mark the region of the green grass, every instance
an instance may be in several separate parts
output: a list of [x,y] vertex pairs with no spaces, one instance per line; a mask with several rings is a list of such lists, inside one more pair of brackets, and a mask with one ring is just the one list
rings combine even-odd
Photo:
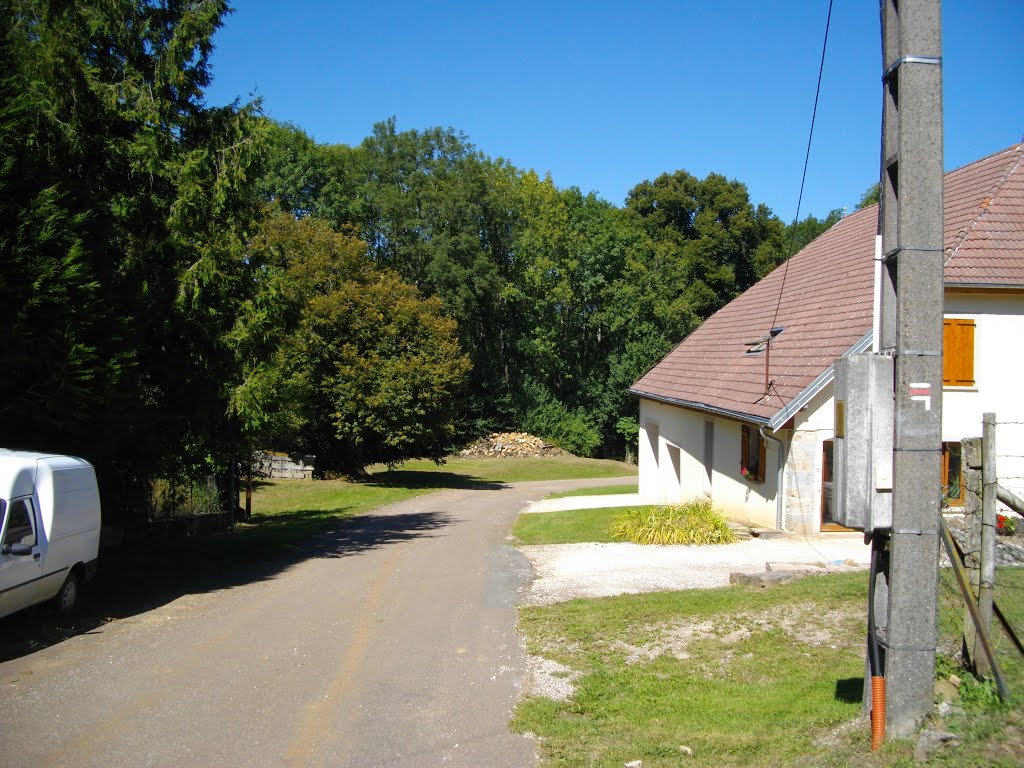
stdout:
[[[877,753],[870,752],[868,724],[843,729],[861,716],[867,574],[855,573],[812,577],[767,589],[740,587],[631,595],[520,609],[520,631],[525,635],[529,652],[562,664],[576,687],[567,702],[534,696],[522,700],[514,715],[513,729],[536,734],[545,767],[619,766],[637,759],[647,768],[686,766],[914,766],[911,741],[890,741]],[[937,755],[929,765],[1018,765],[1019,723],[1007,708],[971,707],[966,715],[942,725],[963,734],[964,746]],[[682,755],[680,745],[694,750],[692,758]]]
[[303,510],[338,514],[344,517],[420,494],[431,492],[432,488],[425,486],[385,486],[369,483],[354,483],[343,480],[269,480],[258,483],[253,494],[253,512],[262,518]]
[[[993,597],[1018,638],[1024,638],[1024,567],[1001,567],[996,569],[996,583]],[[993,638],[999,660],[1010,687],[1019,693],[1017,704],[1024,705],[1024,656],[1018,652],[997,621],[994,621]]]
[[[812,750],[811,739],[860,712],[858,681],[863,673],[861,608],[865,594],[864,576],[808,580],[766,591],[738,588],[633,595],[521,609],[520,624],[531,653],[543,655],[580,673],[575,694],[567,703],[529,697],[517,708],[513,728],[537,734],[548,766],[620,766],[632,760],[643,760],[645,768],[681,765],[680,744],[692,748],[697,765],[747,766],[780,765]],[[808,621],[824,624],[823,614],[838,610],[833,642],[820,646],[802,642],[772,619],[791,613],[794,627]],[[687,627],[699,628],[673,652],[666,649],[687,634]],[[744,627],[752,631],[746,637],[736,632]]]
[[[523,513],[517,521],[512,532],[517,544],[526,545],[539,545],[595,542],[600,543],[622,542],[624,538],[613,534],[616,524],[631,511],[639,510],[644,514],[657,507],[615,507],[592,509],[579,509],[538,513]],[[732,532],[726,527],[730,537]],[[713,543],[728,543],[721,541]]]
[[581,479],[636,476],[638,467],[619,461],[562,456],[558,457],[506,459],[449,458],[440,466],[429,460],[414,460],[404,463],[393,471],[379,465],[369,468],[373,479],[378,482],[404,485],[421,482],[434,483],[439,476],[457,485],[435,485],[431,487],[466,487],[465,483],[480,482],[503,483],[568,479]]
[[527,513],[520,515],[512,531],[517,544],[529,545],[540,544],[558,544],[592,542],[607,543],[618,541],[610,536],[609,530],[616,516],[622,513],[623,508],[601,508],[597,509],[582,509],[541,513]]
[[629,494],[634,494],[638,492],[638,487],[636,483],[619,485],[609,486],[600,486],[569,491],[559,492],[550,494],[544,498],[553,499],[583,496],[595,496]]

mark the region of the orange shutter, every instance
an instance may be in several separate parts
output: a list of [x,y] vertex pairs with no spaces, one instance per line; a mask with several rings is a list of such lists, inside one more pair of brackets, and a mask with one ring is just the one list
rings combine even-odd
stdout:
[[746,425],[741,425],[741,471],[745,469],[749,471],[749,442],[750,436],[749,427]]
[[974,343],[975,323],[974,319],[944,318],[943,385],[954,387],[974,387]]

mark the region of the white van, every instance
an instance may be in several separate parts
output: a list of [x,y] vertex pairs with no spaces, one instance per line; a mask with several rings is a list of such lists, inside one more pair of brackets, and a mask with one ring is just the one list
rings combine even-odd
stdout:
[[100,503],[94,469],[87,461],[75,457],[0,449],[0,617],[53,598],[59,611],[69,612],[77,602],[79,586],[94,575],[97,562],[101,521]]

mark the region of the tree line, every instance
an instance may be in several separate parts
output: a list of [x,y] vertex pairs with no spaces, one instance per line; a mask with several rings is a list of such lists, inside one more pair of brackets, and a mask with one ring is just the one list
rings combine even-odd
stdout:
[[263,447],[314,453],[323,469],[356,473],[369,464],[420,456],[439,458],[474,436],[496,429],[528,429],[583,455],[623,455],[635,440],[637,409],[625,389],[700,322],[834,222],[839,213],[787,226],[765,206],[753,204],[743,183],[713,173],[701,180],[680,169],[637,184],[621,207],[483,153],[455,129],[399,130],[395,118],[379,123],[359,146],[318,144],[299,127],[268,120],[257,104],[206,105],[212,35],[224,22],[227,4],[113,0],[101,4],[0,0],[0,360],[0,441],[5,446],[75,453],[93,461],[118,509],[135,509],[149,480],[226,469],[230,456]]

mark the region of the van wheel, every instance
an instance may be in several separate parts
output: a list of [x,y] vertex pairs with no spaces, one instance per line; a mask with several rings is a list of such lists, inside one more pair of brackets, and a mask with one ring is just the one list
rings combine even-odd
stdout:
[[79,582],[77,572],[70,572],[61,588],[54,598],[54,603],[58,612],[64,616],[68,616],[73,612],[78,600]]

